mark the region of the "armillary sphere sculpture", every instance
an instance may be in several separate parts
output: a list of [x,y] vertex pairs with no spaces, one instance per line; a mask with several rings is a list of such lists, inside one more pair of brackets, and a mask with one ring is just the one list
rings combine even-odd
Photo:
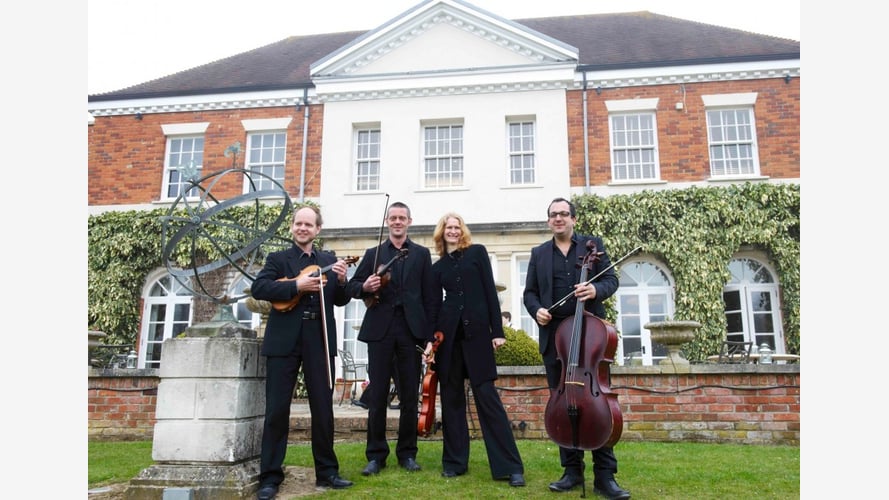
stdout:
[[[168,272],[181,284],[194,294],[203,296],[220,305],[230,304],[247,297],[246,293],[229,295],[206,283],[208,274],[229,265],[252,281],[255,277],[254,272],[262,267],[265,256],[271,247],[286,248],[292,241],[276,235],[278,228],[288,220],[292,205],[291,199],[281,184],[262,172],[237,168],[231,168],[196,179],[188,178],[196,176],[194,170],[182,169],[192,186],[181,193],[162,220],[162,259]],[[279,211],[271,224],[261,228],[260,206],[263,200],[273,200],[277,202],[284,199]],[[214,188],[221,190],[241,189],[245,185],[250,188],[246,194],[221,200],[213,192]],[[237,214],[233,207],[247,207]],[[213,261],[206,255],[222,255]],[[232,181],[231,176],[239,177]]]

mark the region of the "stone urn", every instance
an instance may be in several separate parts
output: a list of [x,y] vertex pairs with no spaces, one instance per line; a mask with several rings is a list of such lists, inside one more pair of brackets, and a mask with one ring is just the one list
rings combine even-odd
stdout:
[[102,345],[103,341],[108,335],[103,332],[95,330],[88,330],[88,366],[92,367],[93,352],[97,346]]
[[666,346],[668,350],[668,356],[659,362],[660,365],[687,366],[691,363],[680,354],[680,346],[691,341],[695,338],[696,330],[702,326],[699,322],[694,321],[668,320],[670,321],[651,322],[644,325],[644,328],[648,329],[652,340]]

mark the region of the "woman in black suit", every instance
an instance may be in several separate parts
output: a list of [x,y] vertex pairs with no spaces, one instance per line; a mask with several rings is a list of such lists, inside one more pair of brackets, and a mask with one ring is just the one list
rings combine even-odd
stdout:
[[[443,431],[442,477],[453,477],[465,474],[468,468],[470,438],[467,424],[464,380],[468,377],[472,389],[492,475],[495,480],[508,480],[511,487],[525,486],[523,463],[513,435],[508,417],[494,383],[497,377],[494,351],[506,342],[502,326],[501,311],[486,247],[471,242],[471,234],[462,217],[449,212],[440,219],[434,231],[433,238],[440,259],[431,267],[437,297],[436,330],[445,334],[436,354],[436,370],[439,376]],[[426,348],[427,362],[433,361],[429,356],[431,343]],[[442,302],[442,289],[446,295]]]

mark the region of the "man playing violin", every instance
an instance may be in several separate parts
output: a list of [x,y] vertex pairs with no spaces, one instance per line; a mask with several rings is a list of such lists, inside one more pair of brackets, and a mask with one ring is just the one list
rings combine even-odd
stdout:
[[[601,238],[576,234],[573,229],[576,222],[576,207],[565,198],[555,198],[547,208],[547,223],[553,235],[551,239],[532,249],[527,270],[523,301],[526,309],[539,325],[539,349],[543,357],[550,393],[560,385],[562,372],[561,362],[557,355],[555,335],[561,321],[574,314],[578,300],[584,301],[584,309],[601,318],[605,316],[603,301],[615,293],[619,284]],[[617,472],[617,460],[610,445],[592,451],[595,493],[611,499],[630,499],[630,493],[619,486],[614,477]],[[584,451],[560,446],[560,460],[565,472],[562,477],[548,486],[552,492],[565,492],[584,484]],[[603,274],[593,283],[579,284],[580,270],[578,264],[587,253],[587,241],[592,241],[601,254],[589,274],[593,276]],[[571,298],[549,312],[549,308],[568,295]]]
[[[384,222],[388,227],[388,238],[378,246],[367,249],[347,287],[350,297],[364,299],[368,305],[357,339],[367,344],[369,375],[372,381],[389,381],[392,375],[392,362],[394,358],[399,376],[397,389],[400,405],[399,427],[395,453],[399,466],[408,471],[419,471],[422,467],[416,462],[418,434],[418,409],[421,357],[417,348],[434,339],[431,319],[436,306],[431,271],[431,254],[427,248],[410,240],[407,232],[412,221],[409,207],[399,201],[388,206]],[[368,463],[361,473],[366,476],[377,474],[385,467],[390,451],[386,435],[387,401],[388,390],[387,383],[371,383],[368,387],[368,416],[367,439],[365,455]],[[386,264],[375,269],[377,262]]]
[[[282,465],[286,454],[292,397],[299,371],[303,370],[312,420],[311,441],[317,486],[339,489],[350,487],[353,483],[340,476],[338,460],[334,450],[333,381],[335,366],[337,332],[333,306],[345,306],[351,299],[346,292],[347,264],[330,253],[316,248],[314,242],[321,230],[322,216],[318,208],[307,206],[295,210],[290,230],[294,244],[287,250],[271,253],[251,286],[251,295],[256,299],[277,303],[290,301],[299,295],[295,306],[285,311],[273,308],[270,312],[260,354],[266,357],[266,407],[261,447],[259,500],[274,499],[284,478]],[[322,274],[318,272],[325,267],[330,269]]]

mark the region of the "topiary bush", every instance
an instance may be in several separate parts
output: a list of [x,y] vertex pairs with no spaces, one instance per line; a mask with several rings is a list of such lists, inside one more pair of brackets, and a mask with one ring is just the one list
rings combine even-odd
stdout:
[[507,342],[495,351],[495,364],[498,366],[537,366],[543,364],[543,360],[539,350],[539,346],[527,333],[522,330],[516,330],[510,327],[503,326],[505,337]]

